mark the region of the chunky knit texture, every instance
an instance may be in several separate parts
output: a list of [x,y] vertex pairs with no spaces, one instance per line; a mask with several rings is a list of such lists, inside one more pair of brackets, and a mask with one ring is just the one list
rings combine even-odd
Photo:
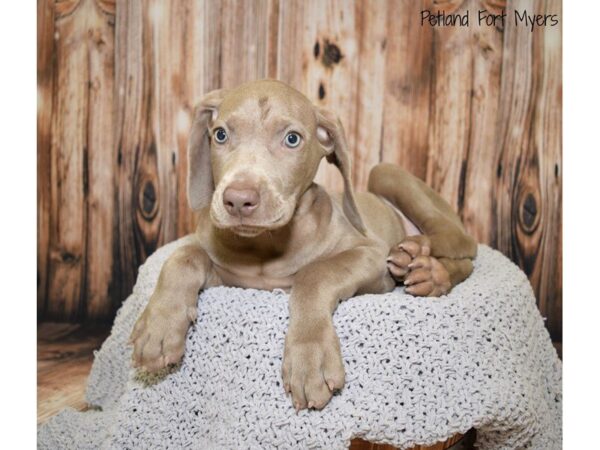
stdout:
[[400,289],[386,295],[364,295],[341,302],[333,318],[340,339],[346,372],[346,386],[323,410],[295,412],[281,385],[280,369],[288,317],[287,293],[220,287],[207,290],[200,296],[198,320],[188,333],[183,364],[161,377],[148,377],[130,368],[131,349],[126,342],[134,323],[153,291],[161,266],[170,253],[185,242],[185,238],[159,249],[141,268],[135,289],[118,313],[111,335],[97,353],[88,384],[87,401],[103,410],[84,412],[64,410],[39,429],[38,446],[43,449],[144,448],[295,449],[299,448],[346,449],[353,437],[392,444],[403,449],[419,444],[432,444],[475,426],[478,431],[478,446],[489,449],[557,449],[562,447],[561,408],[561,365],[537,308],[527,277],[502,254],[480,245],[473,275],[443,298],[413,298]]

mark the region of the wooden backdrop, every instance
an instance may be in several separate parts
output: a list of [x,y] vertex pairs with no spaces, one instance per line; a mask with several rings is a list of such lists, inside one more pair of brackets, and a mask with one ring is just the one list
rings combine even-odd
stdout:
[[[204,93],[219,87],[232,87],[246,80],[269,77],[289,82],[315,102],[335,110],[342,118],[354,156],[354,184],[364,189],[369,169],[379,161],[396,162],[427,181],[459,211],[467,227],[477,238],[509,255],[529,276],[553,339],[561,341],[562,291],[561,143],[562,139],[562,14],[560,1],[447,0],[438,2],[406,0],[353,1],[231,0],[219,1],[101,0],[38,0],[38,310],[40,320],[110,320],[133,286],[138,266],[158,247],[193,230],[194,218],[187,207],[185,194],[186,142],[193,105]],[[463,13],[469,7],[473,22],[480,7],[497,13],[506,7],[510,15],[515,7],[534,13],[559,14],[560,26],[531,29],[509,23],[504,27],[421,27],[420,10],[427,8]],[[318,180],[333,189],[342,185],[338,174],[323,166]]]

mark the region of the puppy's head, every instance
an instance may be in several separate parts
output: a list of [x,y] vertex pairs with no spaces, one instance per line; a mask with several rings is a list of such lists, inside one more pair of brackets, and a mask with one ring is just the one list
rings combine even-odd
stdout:
[[188,147],[189,160],[188,195],[191,207],[197,210],[209,205],[211,218],[216,227],[231,230],[239,235],[249,237],[284,226],[293,216],[299,199],[311,184],[322,156],[338,167],[344,179],[344,211],[353,225],[363,233],[364,227],[356,207],[350,183],[350,160],[342,125],[333,114],[312,105],[306,97],[294,89],[278,81],[262,80],[244,84],[232,90],[217,90],[206,95],[196,109]]

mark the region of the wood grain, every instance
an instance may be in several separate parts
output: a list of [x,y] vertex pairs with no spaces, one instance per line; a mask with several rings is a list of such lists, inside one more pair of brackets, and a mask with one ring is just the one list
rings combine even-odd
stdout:
[[[117,94],[115,101],[115,135],[114,140],[117,152],[117,172],[118,214],[117,231],[118,241],[113,248],[115,262],[113,275],[115,282],[112,300],[126,298],[135,281],[138,265],[152,250],[156,241],[146,237],[138,227],[137,202],[139,191],[140,167],[147,145],[147,126],[150,107],[150,93],[148,77],[145,73],[145,63],[143,55],[144,40],[143,23],[143,2],[139,0],[132,1],[118,1],[116,7],[115,42],[115,89]],[[157,192],[149,180],[146,194],[149,196]]]
[[47,318],[59,318],[76,320],[82,317],[84,309],[81,300],[85,289],[84,285],[86,254],[87,209],[86,205],[88,189],[86,171],[88,153],[87,140],[89,104],[89,66],[87,41],[88,35],[88,19],[90,12],[90,2],[66,1],[58,4],[55,13],[55,49],[56,53],[54,105],[52,116],[50,176],[50,195],[51,199],[48,283],[48,295],[51,300],[47,303],[46,314]]
[[[210,90],[264,77],[279,78],[305,93],[314,103],[339,113],[354,157],[352,177],[357,189],[364,189],[371,166],[380,161],[396,162],[432,185],[457,209],[471,233],[509,256],[527,272],[554,340],[562,339],[561,193],[562,27],[517,27],[511,19],[515,8],[533,13],[558,14],[562,23],[561,0],[370,0],[307,0],[184,0],[176,2],[131,0],[39,0],[38,7],[38,315],[40,319],[109,320],[133,286],[139,265],[159,246],[193,230],[195,219],[185,200],[186,142],[193,104]],[[420,24],[420,10],[469,12],[474,23],[480,8],[498,14],[505,7],[509,16],[505,26],[435,27]],[[316,179],[334,191],[342,186],[336,169],[323,162]]]
[[[500,93],[498,141],[500,145],[495,187],[496,235],[491,242],[521,266],[533,285],[542,314],[548,317],[548,326],[553,340],[559,341],[562,337],[562,296],[561,263],[562,255],[561,138],[562,81],[561,70],[561,27],[539,28],[532,32],[527,28],[510,25],[505,31],[502,80]],[[561,4],[557,2],[528,1],[522,0],[511,6],[520,10],[561,12]]]
[[113,274],[113,243],[116,237],[115,228],[117,223],[115,182],[116,164],[116,153],[113,140],[114,134],[114,120],[113,116],[114,94],[114,35],[115,7],[114,2],[105,1],[101,2],[87,2],[85,13],[88,21],[87,30],[88,87],[87,150],[84,161],[84,181],[86,217],[85,243],[86,251],[84,282],[85,289],[79,302],[85,309],[84,316],[89,320],[103,319],[110,315],[113,309],[111,303],[105,300],[110,297],[110,286]]
[[[439,193],[459,212],[462,205],[464,178],[467,157],[470,151],[469,140],[469,131],[471,127],[471,98],[473,63],[473,27],[435,27],[433,34],[433,58],[430,103],[430,115],[426,182]],[[469,0],[451,0],[442,4],[445,10],[461,15],[472,6]]]
[[386,62],[388,3],[382,2],[374,9],[370,3],[358,1],[356,7],[358,50],[358,62],[359,66],[355,98],[356,106],[355,117],[352,124],[354,129],[353,178],[355,189],[366,190],[370,168],[381,161],[380,151],[382,134],[377,132],[383,128],[383,110],[385,99],[385,74]]
[[[561,169],[562,113],[562,78],[561,32],[560,28],[546,28],[535,29],[532,40],[531,77],[534,94],[530,104],[530,120],[527,141],[520,157],[522,166],[514,179],[516,190],[513,200],[513,221],[515,225],[514,242],[520,263],[538,294],[540,308],[549,318],[548,326],[555,341],[562,340],[561,324],[562,304],[559,298],[562,294],[562,279],[554,276],[561,271],[562,249],[562,209],[554,206],[562,203],[560,176]],[[535,1],[534,8],[542,13],[561,10],[560,1]]]
[[38,1],[37,6],[37,85],[38,89],[37,126],[37,169],[38,173],[37,194],[37,235],[38,239],[37,254],[37,309],[39,318],[45,317],[48,297],[48,286],[50,238],[51,178],[50,174],[51,162],[51,132],[53,111],[55,58],[55,26],[54,9],[50,3],[45,1]]
[[93,351],[99,349],[104,339],[108,336],[110,329],[106,326],[82,326],[78,324],[69,324],[48,322],[38,326],[37,333],[38,337],[37,360],[37,400],[38,404],[37,413],[37,421],[39,425],[66,407],[70,407],[80,410],[87,408],[84,395],[86,383],[93,360]]
[[221,47],[221,87],[231,88],[249,80],[267,78],[269,57],[267,50],[268,45],[271,41],[269,26],[274,24],[269,20],[269,0],[253,0],[242,2],[235,0],[226,0],[221,3],[221,14],[222,26],[220,39]]
[[381,131],[382,139],[380,150],[381,161],[397,164],[424,180],[426,179],[429,144],[430,102],[433,58],[433,28],[428,26],[422,27],[418,19],[421,9],[432,7],[432,2],[417,2],[410,0],[388,2],[387,44],[385,74],[385,98],[383,123]]
[[[496,138],[500,97],[504,28],[499,26],[480,27],[473,33],[472,52],[472,85],[469,123],[474,124],[469,130],[469,150],[463,175],[463,195],[460,199],[462,219],[465,225],[479,242],[489,242],[494,238],[496,228],[493,205],[496,171],[494,161],[498,161],[499,151]],[[483,1],[483,6],[492,13],[499,14],[506,8],[506,2],[499,0]]]
[[[533,125],[534,135],[533,145],[537,150],[540,159],[541,223],[543,227],[543,236],[540,241],[541,251],[537,254],[535,268],[530,277],[539,300],[539,307],[547,318],[547,326],[554,341],[562,342],[562,25],[556,28],[545,28],[538,32],[537,50],[535,54],[539,59],[541,81],[536,108],[537,114]],[[559,12],[562,16],[562,4],[560,0],[551,0],[544,4],[538,3],[538,8],[545,13]]]

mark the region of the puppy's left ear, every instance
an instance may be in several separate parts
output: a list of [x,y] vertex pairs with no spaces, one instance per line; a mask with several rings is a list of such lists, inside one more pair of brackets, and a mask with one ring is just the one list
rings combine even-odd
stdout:
[[342,175],[344,184],[343,209],[346,216],[353,226],[364,235],[367,232],[357,207],[351,182],[351,158],[342,124],[336,115],[329,111],[321,108],[316,108],[317,124],[317,139],[325,151],[328,162],[334,164],[338,169]]
[[195,108],[193,122],[191,127],[188,145],[188,174],[187,185],[188,201],[192,209],[196,211],[210,204],[214,186],[211,166],[210,145],[210,140],[208,128],[217,115],[219,107],[227,91],[220,89],[209,92],[200,102]]

